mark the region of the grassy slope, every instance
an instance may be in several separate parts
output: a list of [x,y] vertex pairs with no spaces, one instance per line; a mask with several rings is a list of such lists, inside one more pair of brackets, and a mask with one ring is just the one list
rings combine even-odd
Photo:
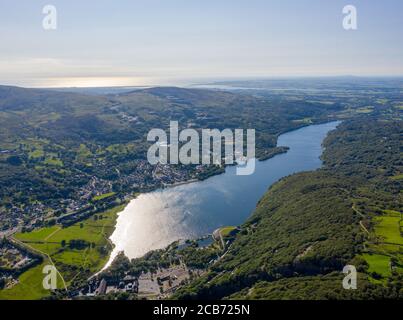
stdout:
[[19,283],[10,289],[0,290],[0,300],[26,300],[39,299],[48,295],[49,295],[49,291],[43,289],[42,283],[44,275],[42,273],[42,269],[47,263],[45,262],[32,268],[27,271],[21,275],[18,279]]
[[403,239],[400,232],[400,228],[401,219],[400,214],[396,212],[395,214],[391,214],[387,213],[384,215],[375,219],[375,233],[381,237],[382,237],[383,242],[400,245],[403,245]]
[[371,275],[370,280],[375,283],[385,283],[386,279],[392,275],[392,271],[391,267],[393,258],[396,261],[394,269],[399,273],[403,273],[403,257],[402,253],[403,237],[400,231],[402,222],[400,213],[393,210],[384,210],[383,216],[377,216],[373,218],[374,226],[370,236],[366,244],[367,252],[361,255],[364,258],[368,265],[368,271]]
[[[108,259],[108,253],[111,249],[108,238],[114,229],[117,213],[123,209],[122,205],[99,214],[104,218],[95,220],[93,217],[66,228],[61,228],[58,226],[44,228],[27,233],[18,233],[15,238],[25,243],[31,247],[49,255],[67,283],[68,284],[74,279],[82,277],[86,278],[91,274],[101,269]],[[43,278],[42,269],[45,264],[49,264],[49,260],[40,265],[28,270],[19,277],[19,284],[13,287],[9,290],[0,290],[0,299],[39,299],[47,296],[51,293],[42,288],[42,282]],[[63,249],[60,241],[65,240],[67,244],[71,240],[76,240],[78,239],[84,240],[91,243],[95,243],[95,247],[82,250],[72,250],[67,248]],[[104,253],[100,252],[99,249],[104,247],[108,250]]]

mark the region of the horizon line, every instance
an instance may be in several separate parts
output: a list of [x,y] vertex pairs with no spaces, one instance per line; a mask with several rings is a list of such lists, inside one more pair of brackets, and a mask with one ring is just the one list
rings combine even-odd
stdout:
[[[96,88],[139,88],[162,87],[178,87],[185,86],[208,85],[212,85],[221,82],[241,81],[284,80],[313,79],[330,79],[345,78],[368,79],[398,79],[403,78],[403,74],[399,75],[352,75],[346,74],[344,75],[301,75],[279,76],[256,76],[234,77],[218,77],[206,78],[204,83],[200,78],[187,79],[182,79],[172,80],[172,84],[160,84],[156,83],[152,84],[146,84],[110,85],[103,85],[99,86],[93,85],[82,85],[68,86],[62,85],[48,86],[44,85],[32,86],[28,86],[4,82],[4,84],[0,82],[0,86],[4,86],[17,87],[31,89],[72,89],[89,88],[87,89]],[[178,82],[182,82],[181,86]],[[102,80],[102,77],[98,78]]]

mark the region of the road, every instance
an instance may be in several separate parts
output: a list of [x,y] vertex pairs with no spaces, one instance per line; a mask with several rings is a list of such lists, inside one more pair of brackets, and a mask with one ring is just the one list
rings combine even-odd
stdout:
[[15,227],[15,228],[4,231],[0,231],[0,238],[6,237],[7,238],[20,231],[20,227]]
[[[353,204],[352,209],[353,211],[358,214],[363,218],[365,218],[365,215],[362,213],[357,209],[356,209],[354,205]],[[361,219],[359,223],[361,227],[369,236],[370,234],[370,232],[368,230],[364,225],[362,221]]]
[[13,241],[20,245],[40,254],[40,255],[46,259],[50,260],[49,261],[54,267],[61,279],[62,279],[63,285],[66,291],[68,291],[66,283],[62,275],[58,270],[49,254],[48,254],[25,243],[13,237],[8,238],[12,241]]

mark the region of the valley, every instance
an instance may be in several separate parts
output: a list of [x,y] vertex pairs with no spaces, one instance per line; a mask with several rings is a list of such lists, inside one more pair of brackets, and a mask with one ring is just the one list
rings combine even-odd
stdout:
[[[188,181],[200,181],[225,172],[225,166],[150,165],[146,159],[148,130],[155,127],[168,128],[170,120],[179,120],[180,127],[200,130],[208,124],[209,128],[238,128],[254,126],[256,130],[256,154],[261,161],[287,151],[276,144],[280,135],[295,129],[336,120],[343,120],[342,126],[325,140],[324,168],[311,172],[294,174],[275,183],[261,200],[252,216],[245,209],[244,218],[228,225],[238,226],[239,232],[231,238],[231,246],[223,248],[221,240],[202,248],[194,244],[178,250],[175,246],[128,261],[120,255],[102,277],[113,283],[129,274],[138,278],[142,272],[169,272],[182,264],[191,271],[167,296],[181,299],[211,297],[264,299],[276,296],[309,298],[308,287],[317,288],[317,297],[357,298],[381,294],[398,295],[402,264],[401,257],[401,151],[398,144],[401,133],[401,95],[394,82],[385,81],[369,90],[365,84],[350,84],[351,90],[328,83],[329,90],[317,91],[302,87],[297,90],[233,89],[226,91],[166,87],[143,89],[108,95],[75,93],[0,86],[0,171],[1,189],[0,222],[1,234],[13,245],[20,246],[39,258],[35,265],[22,273],[12,272],[1,279],[0,299],[66,297],[75,296],[92,275],[102,269],[114,247],[109,239],[116,227],[117,215],[130,201],[143,194]],[[354,296],[335,289],[341,278],[340,267],[347,262],[357,264],[365,290]],[[44,278],[40,268],[49,263],[55,265],[60,273],[60,288],[52,293],[43,290],[38,282]],[[173,259],[165,271],[157,270],[167,259]],[[123,298],[137,298],[135,291],[119,296]],[[209,229],[198,236],[214,231]]]

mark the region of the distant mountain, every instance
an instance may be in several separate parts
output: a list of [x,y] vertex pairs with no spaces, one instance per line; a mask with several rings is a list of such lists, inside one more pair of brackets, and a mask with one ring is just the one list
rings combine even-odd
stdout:
[[47,88],[46,90],[61,92],[66,92],[86,94],[93,95],[111,95],[120,94],[136,90],[141,90],[149,87],[145,86],[134,86],[124,87],[120,86],[116,87],[117,86],[113,87],[76,87],[54,88]]
[[319,89],[324,90],[338,90],[345,93],[351,91],[369,89],[373,90],[390,88],[398,92],[399,88],[403,85],[403,77],[368,77],[346,76],[336,76],[334,77],[313,77],[275,78],[247,80],[220,81],[207,84],[211,87],[217,86],[219,87],[253,89],[264,89],[268,90],[273,89],[277,89],[287,90],[294,89],[315,90]]
[[70,112],[74,111],[74,108],[83,108],[94,105],[94,104],[101,105],[107,101],[104,97],[95,97],[82,94],[72,93],[65,93],[41,89],[31,89],[9,86],[0,86],[0,111],[14,111],[35,110],[35,112],[51,112],[55,111],[64,112]]

